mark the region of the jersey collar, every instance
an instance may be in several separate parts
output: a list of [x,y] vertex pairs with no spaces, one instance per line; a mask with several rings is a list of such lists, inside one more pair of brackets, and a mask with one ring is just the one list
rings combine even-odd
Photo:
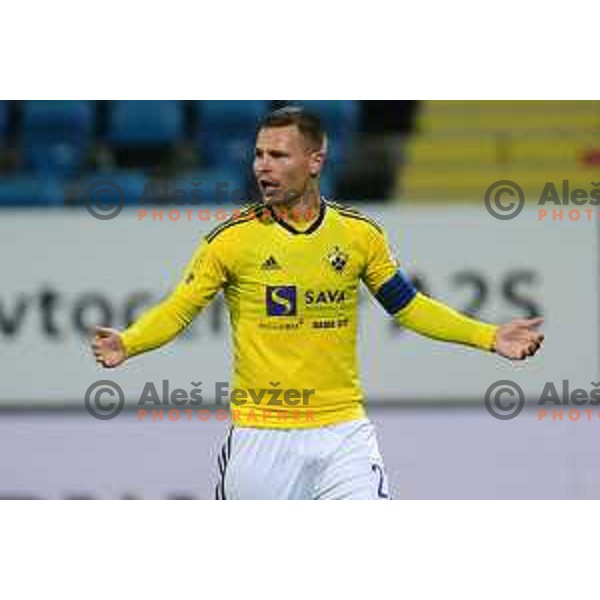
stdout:
[[277,215],[277,211],[272,211],[272,217],[275,222],[294,235],[309,235],[316,231],[321,225],[324,219],[326,210],[326,203],[325,198],[321,195],[319,205],[319,213],[317,217],[305,231],[298,230],[290,223],[282,219]]

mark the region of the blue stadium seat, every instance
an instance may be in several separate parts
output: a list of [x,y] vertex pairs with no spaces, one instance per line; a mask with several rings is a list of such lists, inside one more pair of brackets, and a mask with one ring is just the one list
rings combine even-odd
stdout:
[[95,173],[87,175],[79,183],[74,202],[81,204],[86,203],[88,198],[93,205],[97,202],[115,202],[127,205],[135,205],[140,202],[149,179],[140,171],[118,171],[111,173]]
[[63,205],[64,201],[64,186],[62,180],[56,178],[46,177],[35,177],[24,175],[0,177],[0,207],[26,207]]
[[184,118],[182,102],[169,100],[157,101],[131,100],[133,101],[113,101],[109,102],[108,127],[107,140],[117,146],[126,146],[130,147],[150,145],[160,146],[173,144],[183,136],[184,130]]
[[319,115],[323,122],[325,129],[332,135],[343,133],[347,134],[352,133],[358,128],[359,120],[359,103],[355,101],[345,100],[311,100],[307,101],[294,101],[293,104],[297,104],[305,107],[306,109]]
[[360,113],[359,102],[347,100],[312,100],[310,101],[293,101],[293,103],[303,106],[310,111],[318,114],[328,135],[328,153],[331,169],[336,170],[345,159],[348,144],[352,135],[358,130]]
[[[177,189],[182,201],[186,199],[186,204],[200,208],[212,205],[219,205],[231,207],[241,206],[248,203],[242,178],[239,169],[228,169],[217,168],[213,169],[204,169],[183,174],[169,181],[169,192],[174,195]],[[175,207],[175,202],[170,203]]]
[[26,166],[37,172],[48,174],[54,173],[66,176],[72,175],[82,166],[92,134],[95,115],[95,103],[87,101],[23,101],[23,119],[22,142]]
[[237,101],[224,100],[222,101],[196,101],[195,106],[199,124],[195,137],[201,149],[204,165],[213,167],[247,168],[253,158],[255,138],[258,124],[261,119],[269,110],[270,102],[261,100]]
[[83,178],[78,184],[73,201],[78,204],[84,204],[89,200],[93,206],[103,203],[115,203],[134,206],[159,206],[165,208],[175,208],[186,206],[201,208],[216,204],[227,205],[242,204],[243,188],[239,177],[227,170],[209,169],[182,174],[175,178],[168,180],[151,179],[139,171],[120,171],[108,174],[96,173]]

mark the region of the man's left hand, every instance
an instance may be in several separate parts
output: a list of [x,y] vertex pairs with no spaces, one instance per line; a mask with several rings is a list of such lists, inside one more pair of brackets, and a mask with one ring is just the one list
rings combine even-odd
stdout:
[[536,331],[536,328],[542,324],[544,318],[539,317],[531,319],[517,319],[499,327],[494,346],[494,351],[507,358],[514,360],[522,360],[534,355],[539,350],[544,339],[544,335]]

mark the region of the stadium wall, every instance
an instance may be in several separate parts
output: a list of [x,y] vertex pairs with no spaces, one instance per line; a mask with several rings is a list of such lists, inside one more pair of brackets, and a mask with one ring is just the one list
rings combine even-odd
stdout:
[[[531,398],[541,393],[540,382],[568,379],[573,387],[588,387],[598,373],[598,310],[587,310],[598,305],[598,253],[595,223],[539,223],[534,211],[525,211],[511,223],[494,220],[483,208],[415,209],[381,206],[369,210],[385,227],[401,263],[426,292],[482,319],[497,322],[543,314],[549,341],[540,358],[519,366],[478,351],[431,341],[399,329],[363,289],[361,300],[359,347],[364,386],[369,400],[386,403],[449,400],[480,402],[486,389],[498,379],[513,379]],[[207,402],[215,382],[229,380],[231,355],[227,314],[221,297],[203,313],[186,335],[165,348],[132,361],[122,369],[109,372],[97,368],[89,351],[89,333],[95,324],[119,327],[160,298],[175,284],[198,242],[215,222],[139,220],[135,212],[122,213],[110,223],[92,218],[87,212],[4,213],[0,222],[2,289],[0,295],[0,357],[3,372],[0,382],[0,406],[81,406],[81,397],[92,383],[108,376],[122,387],[129,402],[137,400],[146,381],[170,380],[173,386],[189,389],[191,381],[204,381]]]

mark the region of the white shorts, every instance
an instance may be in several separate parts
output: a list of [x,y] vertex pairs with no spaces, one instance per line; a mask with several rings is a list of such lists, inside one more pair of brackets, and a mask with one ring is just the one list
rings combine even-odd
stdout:
[[215,492],[216,499],[389,499],[389,493],[382,459],[378,447],[374,427],[367,418],[340,424],[308,429],[269,429],[238,427],[231,427],[218,457],[219,474]]

